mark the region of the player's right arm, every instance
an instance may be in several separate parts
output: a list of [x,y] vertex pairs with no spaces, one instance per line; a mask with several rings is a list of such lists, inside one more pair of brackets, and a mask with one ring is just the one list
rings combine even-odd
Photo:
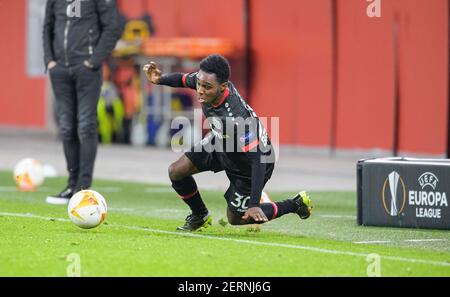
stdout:
[[157,66],[155,62],[150,62],[143,66],[143,70],[147,77],[150,82],[154,84],[164,85],[172,87],[185,87],[195,89],[196,87],[196,78],[195,73],[182,73],[178,72],[167,74],[162,74],[162,72]]
[[146,75],[147,78],[151,83],[156,84],[160,84],[162,73],[160,69],[159,70],[155,62],[149,62],[143,66],[143,70]]

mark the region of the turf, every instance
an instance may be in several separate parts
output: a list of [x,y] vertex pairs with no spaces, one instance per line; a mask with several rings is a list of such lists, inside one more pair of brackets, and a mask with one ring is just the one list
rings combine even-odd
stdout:
[[[311,193],[315,207],[312,218],[300,221],[297,215],[288,215],[261,226],[223,226],[226,205],[222,193],[213,191],[201,191],[214,219],[213,226],[201,232],[191,233],[177,233],[174,229],[182,223],[189,210],[167,186],[124,182],[97,180],[93,187],[105,196],[109,208],[106,222],[98,228],[87,230],[81,229],[72,224],[68,218],[66,207],[45,204],[44,199],[47,194],[54,194],[65,184],[65,178],[47,178],[44,184],[35,192],[20,192],[15,189],[10,172],[0,172],[0,276],[65,276],[73,272],[74,259],[79,259],[81,276],[366,276],[373,266],[368,254],[375,254],[381,257],[379,273],[383,276],[450,276],[450,231],[370,227],[358,226],[355,221],[355,192],[319,192]],[[294,193],[269,193],[273,200],[281,200]],[[353,242],[373,240],[388,241],[382,244],[358,244]],[[430,239],[433,241],[410,241],[418,239]]]

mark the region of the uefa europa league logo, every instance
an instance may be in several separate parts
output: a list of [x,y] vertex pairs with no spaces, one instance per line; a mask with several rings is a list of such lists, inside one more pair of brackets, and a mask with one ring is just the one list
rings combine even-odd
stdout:
[[[403,210],[405,205],[406,199],[406,191],[404,182],[400,175],[395,171],[394,171],[389,174],[384,183],[382,191],[382,200],[385,211],[391,216],[398,216]],[[387,184],[390,187],[388,192],[386,188]],[[389,195],[390,197],[390,204],[389,201]]]

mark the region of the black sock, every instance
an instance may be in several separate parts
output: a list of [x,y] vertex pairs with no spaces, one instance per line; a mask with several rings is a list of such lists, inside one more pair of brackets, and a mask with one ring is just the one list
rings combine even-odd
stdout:
[[272,220],[272,219],[277,217],[273,215],[276,215],[276,207],[274,204],[270,203],[263,203],[259,205],[261,206],[260,207],[266,216],[268,220]]
[[[298,207],[291,198],[286,200],[269,203],[264,203],[260,204],[260,207],[268,219],[269,221],[280,217],[286,214],[291,213],[296,211]],[[254,219],[249,219],[248,224],[258,223],[256,224],[264,223],[262,222],[256,222],[252,220]]]
[[192,176],[190,176],[178,181],[171,180],[173,188],[183,200],[191,209],[193,214],[196,215],[204,214],[208,211],[205,205],[202,200],[195,181]]
[[[258,206],[262,209],[262,210],[268,219],[269,221],[278,217],[277,212],[278,214],[278,206],[274,203],[263,203]],[[261,224],[265,222],[257,222],[250,218],[250,219],[247,220],[246,224]]]
[[287,200],[278,201],[273,203],[277,206],[277,212],[275,215],[277,218],[289,213],[295,212],[296,211],[298,207],[292,199],[285,199]]
[[[298,207],[292,199],[286,199],[286,200],[269,203],[263,203],[259,206],[262,210],[268,219],[269,221],[280,217],[286,214],[295,212],[296,211]],[[257,222],[252,219],[246,220],[246,224],[261,224],[265,222]]]

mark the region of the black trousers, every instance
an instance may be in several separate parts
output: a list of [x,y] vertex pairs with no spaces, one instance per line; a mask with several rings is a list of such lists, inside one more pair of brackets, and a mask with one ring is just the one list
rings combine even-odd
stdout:
[[56,98],[56,111],[60,134],[63,142],[63,148],[69,175],[68,182],[68,186],[78,189],[85,189],[90,187],[92,183],[94,165],[96,156],[98,140],[97,127],[97,105],[100,95],[102,80],[102,73],[101,69],[93,70],[81,64],[67,67],[63,65],[59,64],[49,71],[53,90]]

